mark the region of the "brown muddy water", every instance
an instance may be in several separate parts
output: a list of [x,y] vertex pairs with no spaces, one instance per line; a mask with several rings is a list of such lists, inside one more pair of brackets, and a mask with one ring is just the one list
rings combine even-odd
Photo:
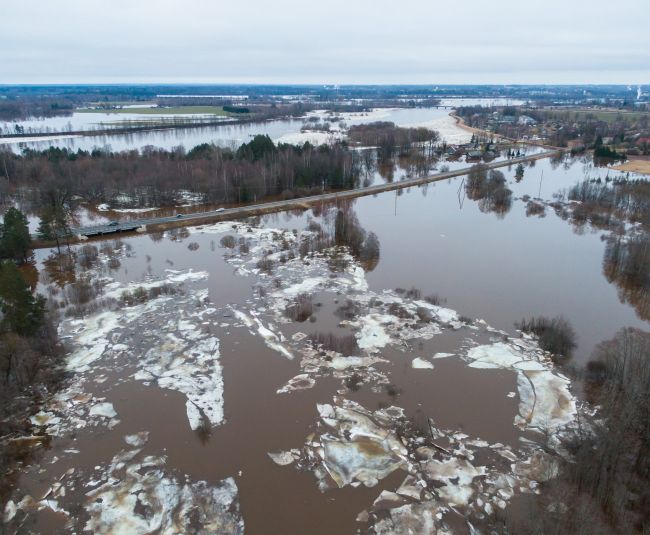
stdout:
[[[565,316],[575,328],[578,344],[572,359],[584,364],[598,342],[610,338],[621,326],[647,327],[647,311],[620,301],[617,287],[603,275],[604,231],[572,226],[547,206],[544,217],[526,215],[525,195],[547,199],[585,177],[605,177],[608,172],[580,159],[561,164],[543,160],[526,169],[523,180],[516,182],[513,169],[503,170],[512,196],[508,202],[469,198],[463,178],[357,200],[343,207],[328,206],[301,214],[277,214],[235,225],[227,223],[91,245],[96,251],[75,247],[75,272],[54,273],[62,262],[44,263],[52,251],[38,251],[41,290],[63,304],[61,334],[70,349],[69,378],[62,392],[35,418],[54,439],[37,464],[25,468],[4,515],[8,532],[33,533],[243,533],[257,534],[408,533],[466,533],[491,526],[516,495],[534,492],[553,472],[553,455],[564,455],[559,439],[569,433],[581,407],[575,389],[531,338],[518,334],[514,322],[531,315]],[[101,289],[95,300],[79,297],[84,285]]]

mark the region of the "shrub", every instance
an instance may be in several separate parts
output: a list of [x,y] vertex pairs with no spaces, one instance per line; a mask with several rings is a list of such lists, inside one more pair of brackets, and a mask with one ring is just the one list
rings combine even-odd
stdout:
[[309,338],[315,347],[320,347],[325,350],[329,350],[346,355],[352,354],[358,350],[356,339],[353,335],[348,335],[338,336],[332,333],[323,333],[317,332],[309,336]]
[[222,237],[220,241],[220,246],[226,248],[233,249],[236,244],[235,239],[232,235],[228,235],[223,237]]
[[285,315],[294,321],[303,322],[310,318],[313,312],[313,306],[311,297],[307,294],[303,293],[297,296],[294,302],[287,306],[285,310]]
[[531,200],[527,203],[526,208],[526,216],[538,216],[543,217],[545,214],[545,206],[542,204]]
[[256,264],[258,268],[261,272],[269,274],[271,273],[275,262],[266,255],[260,259]]
[[432,294],[425,297],[424,300],[429,303],[435,306],[440,306],[442,302],[443,303],[447,301],[446,300],[442,298],[437,294]]
[[537,317],[532,317],[528,320],[524,319],[520,322],[514,325],[523,332],[536,335],[541,348],[551,353],[556,357],[566,358],[570,357],[571,353],[576,346],[576,336],[572,327],[568,321],[561,316],[551,319],[541,316]]
[[93,299],[98,295],[100,288],[98,284],[92,284],[86,280],[79,280],[69,284],[65,288],[65,295],[69,302],[74,305],[82,305],[87,303]]

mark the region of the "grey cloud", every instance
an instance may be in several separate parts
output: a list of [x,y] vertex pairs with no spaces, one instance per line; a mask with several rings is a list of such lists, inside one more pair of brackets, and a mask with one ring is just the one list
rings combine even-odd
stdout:
[[[394,82],[433,83],[650,83],[650,34],[645,26],[650,17],[650,4],[647,0],[591,1],[532,0],[527,2],[470,0],[450,4],[437,1],[331,0],[326,3],[248,0],[232,2],[205,0],[111,0],[61,0],[52,3],[39,0],[4,0],[0,38],[0,83],[134,81],[203,82],[369,83]],[[613,24],[614,17],[624,21],[624,28]]]

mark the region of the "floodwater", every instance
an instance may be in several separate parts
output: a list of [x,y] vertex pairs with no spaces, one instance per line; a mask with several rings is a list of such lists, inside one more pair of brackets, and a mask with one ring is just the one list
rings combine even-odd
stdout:
[[[514,169],[502,169],[511,197],[507,203],[473,198],[464,177],[359,199],[338,208],[326,205],[303,213],[280,213],[234,225],[228,223],[93,244],[99,250],[96,258],[77,247],[77,267],[62,291],[48,290],[61,277],[43,264],[52,251],[37,251],[41,290],[61,301],[73,278],[103,281],[103,296],[119,300],[123,291],[165,284],[169,291],[117,307],[107,302],[78,319],[64,318],[61,332],[73,351],[69,366],[72,383],[41,418],[55,437],[38,464],[25,470],[13,499],[16,504],[27,494],[37,501],[12,517],[28,533],[81,532],[84,526],[109,534],[121,522],[129,522],[133,533],[174,532],[173,525],[200,532],[210,514],[220,528],[211,532],[262,534],[349,533],[371,529],[378,533],[428,532],[435,527],[459,534],[490,523],[493,508],[505,508],[513,493],[534,492],[542,470],[523,470],[546,456],[536,444],[567,431],[579,409],[568,382],[530,338],[520,338],[513,323],[530,315],[565,316],[578,334],[574,360],[584,364],[595,346],[624,326],[649,327],[643,312],[619,300],[617,288],[603,276],[604,231],[575,227],[547,206],[544,217],[526,215],[525,195],[545,199],[585,178],[604,178],[610,171],[578,159],[564,162],[536,161],[517,182]],[[308,313],[292,316],[287,310],[301,299],[309,300]]]
[[[220,146],[236,148],[258,134],[267,135],[276,141],[294,142],[305,122],[301,119],[279,120],[257,123],[247,123],[149,131],[126,134],[74,136],[66,135],[64,130],[90,129],[105,121],[156,120],[156,115],[75,113],[70,117],[60,117],[26,121],[17,123],[26,129],[60,131],[62,136],[54,138],[39,138],[36,134],[27,141],[20,141],[15,138],[0,139],[0,143],[17,152],[25,148],[43,150],[50,146],[63,147],[73,150],[81,149],[86,150],[108,147],[114,151],[138,149],[148,146],[170,149],[181,145],[188,149],[202,143],[213,143]],[[425,126],[438,130],[454,144],[468,139],[472,135],[455,126],[453,118],[449,117],[449,110],[433,108],[392,108],[388,109],[378,109],[368,112],[334,114],[348,125],[361,124],[380,120],[393,122],[399,126]],[[187,115],[167,116],[162,118],[193,118]],[[4,126],[10,130],[15,126],[11,123]],[[305,137],[303,141],[314,137]]]

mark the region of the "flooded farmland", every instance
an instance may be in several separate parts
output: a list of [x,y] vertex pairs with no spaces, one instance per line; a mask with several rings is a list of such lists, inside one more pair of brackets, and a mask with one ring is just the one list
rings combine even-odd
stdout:
[[566,454],[560,438],[573,432],[584,410],[578,389],[531,336],[517,330],[514,323],[532,315],[564,316],[576,330],[575,362],[585,363],[596,345],[626,326],[648,327],[647,287],[629,288],[608,259],[609,242],[621,233],[571,217],[572,206],[561,193],[585,178],[605,180],[613,170],[595,167],[589,159],[533,161],[518,178],[513,167],[477,186],[472,175],[297,213],[287,213],[75,246],[71,253],[41,250],[37,255],[41,291],[61,304],[60,334],[70,349],[65,386],[32,420],[53,438],[38,462],[24,469],[3,517],[9,527],[23,532],[174,533],[471,533],[497,523],[517,496],[539,492],[539,485],[557,474],[557,457]]
[[[262,122],[245,122],[232,124],[203,126],[198,124],[206,118],[184,115],[168,116],[98,113],[76,113],[69,117],[60,117],[23,121],[15,124],[27,132],[35,131],[33,135],[25,139],[8,137],[0,140],[0,147],[5,145],[15,152],[19,152],[26,148],[37,150],[43,150],[51,146],[72,149],[90,150],[108,147],[113,151],[140,149],[149,146],[170,149],[182,145],[189,149],[201,143],[212,143],[224,147],[237,147],[259,134],[267,135],[277,142],[292,143],[322,143],[336,138],[336,131],[300,132],[305,123],[304,119],[310,116],[319,116],[325,121],[335,119],[336,123],[343,122],[348,126],[376,121],[390,121],[403,127],[422,126],[438,130],[451,143],[467,142],[472,135],[457,127],[449,109],[425,108],[387,108],[360,112],[327,113],[321,112],[311,112],[304,118],[285,119]],[[92,134],[92,129],[126,127],[131,122],[137,126],[138,121],[160,119],[186,121],[187,116],[197,123],[196,127],[114,134]],[[455,99],[442,105],[464,105],[466,101],[474,103],[482,100]],[[49,131],[59,131],[60,135],[53,137],[39,137],[38,132]],[[11,132],[16,126],[12,123],[0,124],[0,131]],[[88,130],[88,136],[66,134],[66,130]]]

